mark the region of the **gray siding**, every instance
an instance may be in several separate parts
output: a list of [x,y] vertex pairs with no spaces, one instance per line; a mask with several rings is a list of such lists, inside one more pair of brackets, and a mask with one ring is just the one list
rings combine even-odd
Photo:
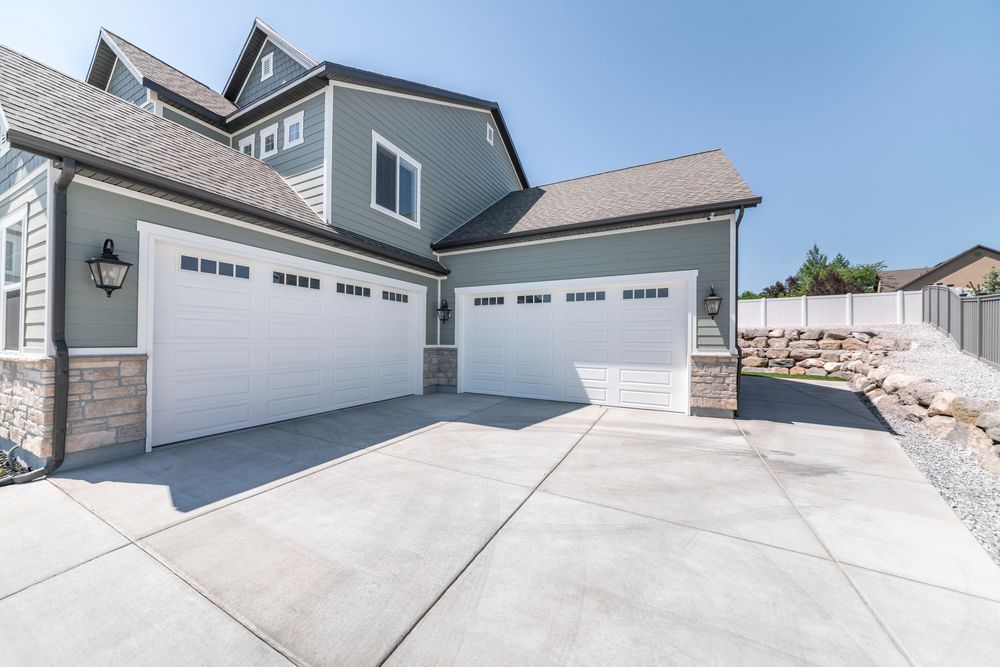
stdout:
[[[486,124],[492,122],[491,114],[486,113],[336,86],[334,92],[332,179],[332,223],[426,256],[432,256],[429,246],[520,185],[498,131],[491,146],[486,140]],[[421,163],[421,228],[417,229],[371,207],[372,130],[381,135]]]
[[67,341],[71,347],[132,347],[137,343],[138,273],[134,266],[129,272],[124,287],[110,299],[92,285],[85,261],[98,253],[105,238],[113,238],[120,258],[134,264],[138,262],[138,242],[137,221],[141,220],[275,251],[427,286],[427,320],[428,342],[433,342],[436,318],[436,280],[325,250],[172,209],[74,183],[69,192],[69,220],[67,254]]
[[0,156],[0,195],[1,195],[22,180],[29,174],[45,164],[46,160],[39,156],[16,149],[10,149],[4,154]]
[[[303,102],[292,106],[282,112],[235,135],[232,140],[232,147],[238,149],[240,140],[253,134],[255,138],[255,157],[259,157],[262,149],[259,131],[277,123],[279,153],[264,160],[291,184],[293,188],[319,215],[324,216],[324,162],[323,157],[325,125],[324,121],[325,95],[321,93]],[[300,111],[304,112],[303,143],[288,149],[284,145],[284,120]]]
[[141,105],[145,103],[147,98],[147,91],[142,85],[121,62],[117,59],[106,91],[136,105]]
[[[731,340],[728,314],[733,297],[730,293],[730,224],[728,220],[715,221],[613,235],[578,239],[470,253],[443,256],[442,261],[453,273],[443,282],[442,297],[455,305],[454,290],[459,287],[687,270],[699,270],[696,311],[698,315],[698,348],[707,351],[727,348]],[[702,301],[713,284],[723,300],[722,311],[715,321],[705,315]],[[454,318],[442,327],[442,344],[454,344]]]
[[[17,195],[0,201],[0,218],[22,210],[27,212],[25,284],[22,300],[21,320],[24,332],[25,350],[40,351],[45,349],[45,334],[47,275],[46,261],[47,243],[47,191],[48,177],[46,172],[33,177],[31,184]],[[20,160],[28,164],[44,164],[45,160],[22,152]],[[28,171],[17,171],[21,176],[15,181],[9,178],[10,185],[2,189],[6,191],[21,180]]]
[[189,116],[181,112],[172,109],[168,107],[163,107],[163,117],[168,119],[184,127],[215,140],[228,145],[230,143],[230,139],[228,135],[220,131],[216,131],[209,127],[193,119]]
[[[236,101],[238,107],[244,106],[266,95],[299,76],[307,70],[280,48],[269,41],[265,41],[247,81]],[[269,53],[273,53],[273,75],[265,81],[261,81],[261,60]]]

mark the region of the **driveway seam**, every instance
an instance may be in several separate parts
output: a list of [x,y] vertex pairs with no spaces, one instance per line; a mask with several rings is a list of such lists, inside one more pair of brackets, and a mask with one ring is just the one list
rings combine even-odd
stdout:
[[767,471],[788,501],[824,549],[829,555],[831,560],[851,587],[888,638],[909,664],[916,665],[917,663],[905,648],[876,610],[871,602],[858,586],[806,516],[791,496],[787,489],[771,468],[767,461],[750,438],[737,421],[737,426],[746,441],[761,461]]
[[985,595],[958,590],[950,587],[928,582],[870,567],[861,565],[848,561],[840,561],[842,565],[849,566],[853,568],[925,586],[932,587],[936,589],[963,596],[970,597],[993,603],[1000,604],[1000,597],[995,598]]
[[512,519],[535,494],[542,485],[560,466],[608,412],[608,408],[602,408],[601,413],[555,464],[530,491],[508,516],[486,540],[483,544],[461,569],[416,619],[413,623],[394,644],[379,663],[380,667],[386,663],[422,621],[489,546]]
[[71,566],[49,575],[24,587],[0,597],[0,603],[8,599],[69,572],[94,561],[98,559],[116,552],[131,545],[131,541],[110,549]]
[[452,468],[438,464],[407,457],[382,451],[372,452],[382,456],[394,458],[398,460],[432,467],[440,470],[470,476],[489,481],[508,485],[523,489],[532,489],[530,485],[515,483],[482,474]]

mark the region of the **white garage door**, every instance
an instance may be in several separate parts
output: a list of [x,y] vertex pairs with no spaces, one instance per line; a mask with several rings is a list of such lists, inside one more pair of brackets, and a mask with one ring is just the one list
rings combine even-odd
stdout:
[[688,299],[687,282],[651,280],[643,275],[574,284],[561,281],[554,287],[519,289],[501,286],[458,291],[460,307],[460,391],[686,412],[688,407],[687,365]]
[[377,277],[342,276],[323,270],[296,269],[286,263],[157,242],[153,282],[154,306],[151,354],[151,446],[159,445],[363,403],[418,393],[421,389],[421,359],[424,293],[414,284],[412,290],[379,284]]

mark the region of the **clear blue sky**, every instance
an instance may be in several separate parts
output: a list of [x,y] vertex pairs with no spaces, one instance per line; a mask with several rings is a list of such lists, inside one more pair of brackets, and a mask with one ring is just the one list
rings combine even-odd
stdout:
[[698,2],[388,2],[198,1],[141,2],[2,0],[0,41],[73,75],[84,76],[101,24],[217,89],[223,84],[257,14],[312,57],[357,66],[499,101],[532,185],[718,147],[723,148],[765,204],[746,215],[741,236],[741,288],[759,288],[794,271],[813,242],[830,255],[842,252],[855,263],[884,260],[894,269],[933,264],[977,243],[1000,246],[1000,2],[988,1]]

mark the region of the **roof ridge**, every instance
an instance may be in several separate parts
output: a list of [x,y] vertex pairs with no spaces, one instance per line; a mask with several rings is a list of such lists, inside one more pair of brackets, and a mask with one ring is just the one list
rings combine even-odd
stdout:
[[[217,94],[221,97],[221,93],[202,81],[190,75],[141,47],[102,26],[101,30],[113,38],[121,41],[138,50],[167,67],[173,70],[198,84]],[[146,77],[146,72],[142,74]]]
[[533,187],[538,188],[551,186],[594,177],[651,166],[654,165],[716,152],[725,154],[721,148],[714,148],[674,157],[662,159],[625,167],[617,168],[548,183],[538,185]]

